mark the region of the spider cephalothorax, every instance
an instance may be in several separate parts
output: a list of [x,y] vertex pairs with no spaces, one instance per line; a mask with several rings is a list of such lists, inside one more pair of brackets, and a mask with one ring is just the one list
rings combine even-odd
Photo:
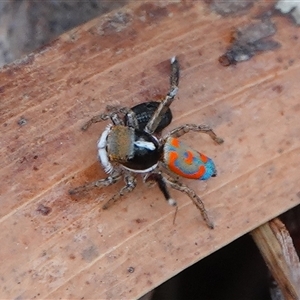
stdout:
[[145,181],[155,181],[166,199],[171,205],[176,205],[176,201],[170,197],[167,185],[185,193],[189,196],[200,211],[208,226],[213,229],[213,223],[209,218],[203,203],[194,191],[178,180],[178,176],[191,179],[206,180],[217,175],[213,160],[198,152],[182,142],[178,138],[191,130],[208,134],[216,143],[220,144],[224,141],[216,135],[211,128],[205,125],[186,124],[174,129],[161,138],[161,131],[172,121],[172,114],[169,107],[177,94],[179,79],[179,65],[177,60],[174,56],[171,61],[170,91],[161,102],[152,101],[139,104],[131,108],[124,108],[109,107],[108,112],[94,117],[81,128],[85,131],[91,124],[105,120],[111,119],[112,123],[105,128],[98,142],[98,157],[108,177],[70,190],[70,194],[82,192],[94,187],[109,186],[124,177],[126,185],[115,195],[104,204],[103,208],[106,209],[126,193],[130,192],[136,187],[136,173],[142,173]]
[[142,130],[122,125],[113,126],[109,125],[103,133],[98,144],[98,152],[99,158],[105,170],[110,174],[113,168],[110,162],[116,162],[122,165],[124,168],[136,173],[144,173],[155,169],[158,163],[160,155],[158,138]]

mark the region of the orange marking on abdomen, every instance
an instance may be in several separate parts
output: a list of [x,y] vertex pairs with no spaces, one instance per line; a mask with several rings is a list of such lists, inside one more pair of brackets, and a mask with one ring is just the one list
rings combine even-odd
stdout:
[[178,148],[179,148],[180,144],[179,140],[175,138],[170,138],[170,144],[175,147]]
[[172,152],[169,153],[169,163],[172,167],[173,166],[175,165],[175,161],[178,159],[178,155],[177,153],[172,151]]
[[175,165],[176,161],[178,158],[178,154],[174,152],[170,152],[169,155],[169,160],[168,165],[169,169],[175,173],[176,174],[182,177],[192,179],[198,179],[202,177],[205,174],[206,170],[205,166],[201,165],[198,169],[197,172],[190,174],[185,172]]
[[184,176],[188,178],[194,179],[198,179],[202,177],[206,171],[205,165],[204,167],[203,165],[199,167],[198,172],[194,173],[195,174],[190,174],[189,177],[186,176],[188,175]]
[[169,137],[167,140],[165,147],[165,162],[169,169],[176,174],[182,177],[192,179],[201,179],[206,172],[206,168],[205,163],[209,161],[208,157],[198,152],[193,150],[181,142],[177,138]]
[[187,164],[192,164],[193,160],[193,156],[194,157],[192,153],[189,151],[184,152],[187,154],[187,157],[184,159]]
[[201,160],[205,163],[208,161],[208,157],[201,153],[199,153],[200,155]]

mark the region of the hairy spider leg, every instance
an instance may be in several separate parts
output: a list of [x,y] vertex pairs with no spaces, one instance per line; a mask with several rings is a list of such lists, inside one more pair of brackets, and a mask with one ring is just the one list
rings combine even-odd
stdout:
[[102,207],[104,210],[107,209],[123,196],[123,195],[131,192],[135,189],[136,185],[137,184],[136,179],[130,172],[126,172],[125,176],[124,174],[124,179],[126,184],[121,190],[106,202]]
[[79,193],[81,193],[87,191],[96,187],[105,187],[114,184],[120,180],[122,176],[122,171],[117,171],[119,172],[115,172],[111,175],[104,179],[102,179],[92,182],[86,184],[73,189],[69,190],[69,194],[72,195]]
[[175,206],[177,205],[176,201],[172,198],[171,197],[166,184],[165,179],[162,175],[161,173],[150,173],[152,174],[147,174],[144,178],[144,180],[145,182],[152,181],[156,182],[160,190],[169,204],[173,206]]
[[204,204],[200,198],[195,192],[195,191],[190,188],[184,184],[171,179],[164,178],[165,182],[172,188],[180,191],[188,195],[189,197],[193,202],[199,210],[202,216],[208,227],[212,229],[214,228],[214,224],[213,223],[210,219],[206,210]]
[[127,125],[130,127],[134,127],[132,128],[138,129],[139,127],[138,120],[135,113],[130,109],[128,109],[126,113],[127,117]]
[[207,125],[202,125],[204,124],[199,125],[193,124],[185,124],[174,129],[164,136],[161,140],[162,143],[164,144],[166,140],[170,137],[174,137],[177,138],[182,136],[190,131],[200,132],[203,133],[208,134],[217,144],[221,144],[225,141],[222,138],[218,137],[212,129]]
[[86,123],[83,125],[81,129],[84,131],[86,131],[92,124],[104,121],[110,119],[111,119],[114,125],[124,125],[124,124],[123,120],[119,117],[118,113],[124,113],[124,107],[112,109],[112,107],[108,107],[107,110],[113,110],[112,112],[106,113],[101,114],[93,117]]
[[151,134],[153,134],[157,128],[161,120],[166,112],[173,101],[178,91],[179,77],[179,65],[178,61],[175,56],[171,58],[171,65],[170,86],[170,90],[163,101],[162,101],[153,115],[147,124],[145,128],[145,131]]
[[126,126],[136,128],[134,129],[138,129],[139,127],[139,125],[137,117],[135,112],[130,108],[126,107],[112,106],[108,105],[106,108],[107,111],[110,112],[111,116],[111,120],[113,117],[113,114],[116,114],[118,119],[115,123],[113,120],[112,120],[114,123],[114,125],[125,125],[123,121],[120,120],[119,112],[121,114],[122,114],[123,119],[126,114],[127,118],[127,122]]
[[170,61],[171,61],[171,66],[170,83],[170,90],[177,88],[179,84],[180,70],[179,64],[177,58],[174,56],[173,56]]

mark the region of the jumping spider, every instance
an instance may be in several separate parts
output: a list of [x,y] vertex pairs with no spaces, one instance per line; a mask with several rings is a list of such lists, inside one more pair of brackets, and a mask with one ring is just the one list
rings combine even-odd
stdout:
[[[108,177],[78,187],[69,191],[70,195],[86,191],[92,188],[112,185],[123,177],[126,184],[123,188],[103,205],[103,210],[107,208],[125,194],[131,192],[136,186],[136,175],[140,172],[143,176],[144,182],[156,182],[160,190],[170,205],[176,206],[176,201],[171,198],[167,186],[186,193],[200,211],[208,227],[213,228],[213,223],[209,217],[202,201],[192,189],[180,182],[178,176],[191,179],[206,180],[217,175],[215,166],[212,160],[204,155],[194,150],[182,142],[178,138],[190,131],[200,132],[208,134],[218,145],[224,141],[217,136],[209,126],[205,125],[185,124],[174,129],[160,138],[160,131],[171,122],[172,116],[169,107],[177,94],[179,79],[179,63],[174,56],[171,60],[170,91],[162,102],[146,102],[132,108],[117,108],[111,107],[108,112],[94,117],[87,122],[81,129],[86,130],[94,123],[110,119],[113,124],[109,124],[103,132],[98,142],[98,157]],[[145,114],[141,111],[145,106],[148,110]]]

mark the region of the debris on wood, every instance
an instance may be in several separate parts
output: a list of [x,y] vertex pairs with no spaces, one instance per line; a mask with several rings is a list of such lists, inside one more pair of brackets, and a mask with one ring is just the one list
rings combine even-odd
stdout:
[[247,0],[243,1],[229,0],[226,1],[222,0],[212,0],[210,4],[211,9],[223,16],[245,13],[253,6],[253,3],[257,0]]
[[240,62],[248,60],[258,53],[264,51],[272,50],[276,49],[280,47],[279,43],[271,39],[266,39],[276,33],[276,29],[275,24],[268,19],[261,21],[257,22],[236,30],[232,37],[232,45],[228,49],[224,55],[219,58],[219,62],[224,66],[228,66]]

